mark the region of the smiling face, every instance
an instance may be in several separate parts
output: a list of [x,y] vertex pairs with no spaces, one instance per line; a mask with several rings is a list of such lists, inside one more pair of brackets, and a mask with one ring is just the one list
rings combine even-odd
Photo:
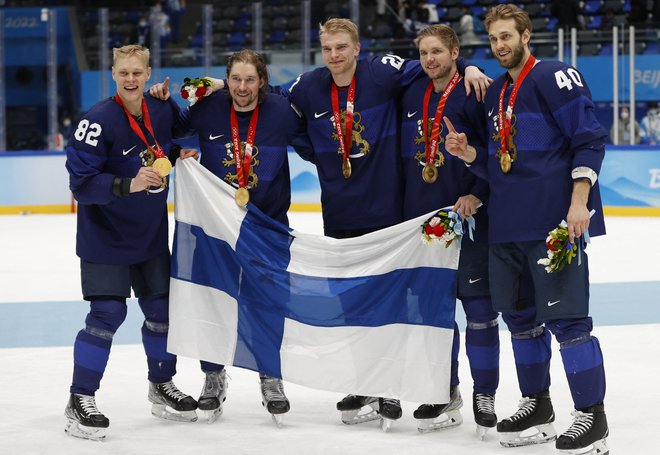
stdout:
[[360,44],[352,39],[350,34],[346,32],[324,33],[320,38],[324,62],[326,66],[330,71],[336,83],[341,86],[348,85],[354,73],[357,62],[357,57],[360,51]]
[[455,63],[458,57],[459,51],[457,47],[451,50],[436,36],[428,36],[421,39],[418,44],[421,65],[427,76],[435,82],[444,82],[443,87],[446,85],[447,79],[453,75],[456,69]]
[[491,23],[488,30],[488,35],[492,52],[497,59],[501,66],[512,72],[519,72],[530,54],[528,45],[530,40],[530,34],[529,30],[525,29],[522,34],[518,32],[514,19],[499,19]]
[[258,103],[260,90],[264,85],[265,81],[259,77],[256,67],[252,63],[236,62],[232,66],[227,81],[230,94],[233,101],[234,109],[237,111],[247,112],[255,109]]
[[131,114],[139,114],[146,82],[150,79],[151,70],[147,65],[143,59],[136,55],[117,57],[112,68],[112,78],[116,82],[117,92],[120,97]]

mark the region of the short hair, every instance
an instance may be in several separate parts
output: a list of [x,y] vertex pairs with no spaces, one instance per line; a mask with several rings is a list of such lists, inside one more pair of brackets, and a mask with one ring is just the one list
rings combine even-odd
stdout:
[[516,30],[522,35],[526,28],[531,34],[532,30],[532,25],[531,20],[527,12],[512,4],[499,4],[489,10],[484,19],[484,28],[488,31],[492,23],[498,20],[503,20],[514,19]]
[[359,43],[359,38],[358,29],[355,23],[348,19],[344,18],[333,18],[328,20],[324,23],[319,25],[319,38],[325,36],[323,35],[343,32],[349,34],[349,35],[354,43]]
[[230,55],[227,63],[226,74],[228,79],[234,64],[239,63],[251,64],[255,67],[258,76],[264,83],[259,92],[258,99],[259,103],[263,101],[268,91],[269,78],[268,71],[264,57],[260,54],[250,49],[243,49]]
[[139,58],[144,63],[146,67],[149,67],[150,52],[148,48],[135,44],[130,44],[117,48],[113,48],[113,67],[116,63],[119,58],[125,58],[135,56]]
[[451,51],[455,48],[460,48],[459,40],[455,31],[450,27],[444,24],[435,24],[427,27],[420,31],[414,41],[415,45],[418,47],[421,40],[427,37],[436,37]]

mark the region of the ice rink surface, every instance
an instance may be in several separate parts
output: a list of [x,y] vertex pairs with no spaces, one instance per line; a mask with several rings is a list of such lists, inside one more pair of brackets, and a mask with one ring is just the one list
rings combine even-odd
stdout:
[[[129,305],[129,318],[118,332],[97,400],[99,408],[112,422],[105,442],[84,441],[65,436],[63,411],[67,400],[72,371],[72,342],[83,324],[88,305],[81,301],[78,259],[75,255],[75,215],[0,216],[0,396],[3,407],[0,417],[0,454],[223,454],[484,454],[495,453],[538,454],[557,453],[553,444],[510,449],[501,448],[493,431],[482,442],[476,439],[471,407],[471,381],[463,349],[460,354],[464,421],[460,427],[428,434],[418,434],[412,414],[418,403],[403,402],[404,415],[387,434],[379,430],[377,421],[351,427],[342,424],[334,404],[343,396],[286,383],[284,388],[291,402],[291,411],[285,415],[283,428],[276,428],[261,404],[257,373],[229,367],[229,389],[223,417],[209,426],[202,415],[197,423],[176,423],[152,418],[147,397],[146,361],[139,339],[140,314],[136,304]],[[630,455],[656,453],[654,433],[660,426],[660,389],[656,383],[660,374],[660,245],[656,238],[660,232],[660,218],[608,218],[608,236],[593,239],[588,249],[592,279],[591,304],[596,334],[603,348],[608,388],[605,403],[611,434],[607,441],[612,453]],[[499,419],[514,413],[519,397],[508,333],[501,324],[501,376],[496,405]],[[571,402],[556,343],[553,343],[552,381],[551,392],[556,415],[556,429],[560,433],[570,425]],[[175,383],[185,392],[197,397],[204,378],[195,359],[180,358]],[[307,232],[321,232],[320,214],[292,213],[291,225]],[[465,317],[457,310],[459,322]]]

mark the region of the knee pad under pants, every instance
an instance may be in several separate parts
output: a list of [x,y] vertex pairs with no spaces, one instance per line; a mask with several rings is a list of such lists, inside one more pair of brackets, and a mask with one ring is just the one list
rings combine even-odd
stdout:
[[144,323],[142,327],[142,339],[148,365],[148,380],[154,383],[161,383],[169,381],[176,373],[176,356],[167,352],[167,337],[169,328],[168,309],[168,294],[163,295],[138,298],[139,304],[145,317]]
[[74,367],[72,384],[70,388],[71,393],[78,393],[92,396],[99,388],[108,360],[114,334],[124,321],[127,313],[126,303],[124,297],[105,297],[103,298],[93,298],[90,302],[90,311],[86,318],[86,327],[77,334],[74,344]]
[[596,337],[591,336],[592,324],[590,317],[575,319],[564,319],[548,321],[545,326],[553,332],[559,343],[564,369],[574,403],[575,409],[583,409],[603,402],[605,394],[606,386],[602,352],[598,341]]
[[474,391],[478,393],[495,394],[499,381],[499,355],[500,351],[498,325],[498,313],[493,310],[491,301],[489,297],[466,297],[461,299],[467,320],[466,333],[466,352],[470,365],[471,373],[473,380]]
[[511,333],[512,344],[520,390],[523,396],[530,396],[549,389],[550,385],[550,376],[549,372],[551,356],[551,340],[550,333],[541,325],[535,321],[535,308],[528,308],[524,310],[511,312],[503,312],[502,316]]

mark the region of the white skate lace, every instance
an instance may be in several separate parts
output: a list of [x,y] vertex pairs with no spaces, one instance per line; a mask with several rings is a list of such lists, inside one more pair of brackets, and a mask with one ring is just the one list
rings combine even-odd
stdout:
[[79,399],[80,405],[83,410],[88,416],[95,415],[101,415],[103,414],[99,411],[95,402],[95,396],[77,395]]
[[477,411],[482,413],[489,414],[495,414],[494,403],[494,397],[490,395],[483,394],[477,393],[475,396]]
[[202,397],[219,397],[224,389],[224,371],[222,372],[215,372],[207,373],[203,391],[202,392]]
[[589,413],[585,413],[576,410],[572,412],[572,416],[574,417],[574,421],[569,429],[562,435],[570,438],[575,439],[579,437],[583,434],[587,432],[591,427],[594,419],[593,414]]
[[284,396],[282,381],[276,378],[261,378],[261,385],[262,393],[268,402],[275,401],[287,401],[285,394]]
[[162,388],[162,392],[168,396],[176,401],[180,401],[186,398],[188,396],[183,393],[176,387],[172,381],[171,381],[158,385]]
[[515,414],[507,419],[511,421],[516,421],[522,418],[526,417],[534,411],[536,404],[536,400],[532,398],[524,397],[519,401],[519,408]]

